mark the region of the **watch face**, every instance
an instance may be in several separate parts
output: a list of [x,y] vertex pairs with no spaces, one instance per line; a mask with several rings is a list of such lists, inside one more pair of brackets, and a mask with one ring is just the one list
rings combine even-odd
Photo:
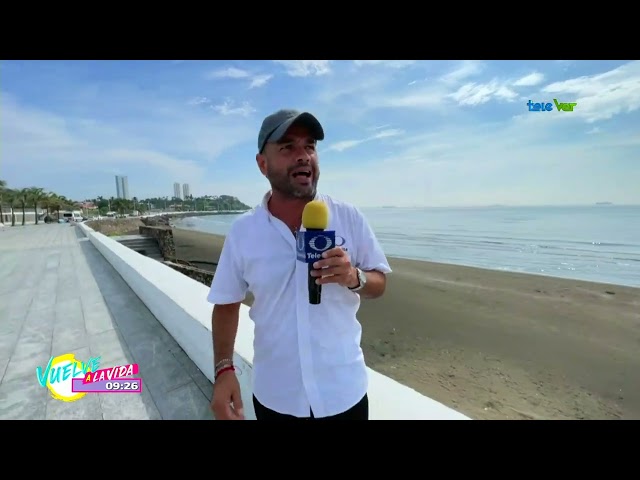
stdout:
[[363,271],[359,269],[358,270],[358,277],[360,282],[360,286],[364,286],[364,285],[366,282],[366,277]]

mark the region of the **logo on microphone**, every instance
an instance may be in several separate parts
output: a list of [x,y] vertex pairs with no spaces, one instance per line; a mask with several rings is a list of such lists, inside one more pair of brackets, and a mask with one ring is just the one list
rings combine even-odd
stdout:
[[307,263],[312,263],[322,258],[322,253],[336,246],[336,238],[335,231],[326,230],[318,231],[298,231],[296,244],[297,256],[297,260]]
[[333,245],[333,240],[329,236],[325,235],[317,235],[309,239],[309,247],[314,250],[318,252],[322,252],[330,249]]

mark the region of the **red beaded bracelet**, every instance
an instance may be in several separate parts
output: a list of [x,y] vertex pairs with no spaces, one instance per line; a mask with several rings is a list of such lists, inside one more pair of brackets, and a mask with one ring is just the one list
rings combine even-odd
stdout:
[[220,374],[226,371],[233,371],[235,370],[234,366],[226,366],[218,371],[215,375],[215,379],[216,381]]

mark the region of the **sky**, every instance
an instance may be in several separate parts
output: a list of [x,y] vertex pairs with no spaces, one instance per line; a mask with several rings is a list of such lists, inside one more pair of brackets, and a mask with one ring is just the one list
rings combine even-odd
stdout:
[[[361,207],[386,206],[446,206],[586,204],[603,201],[625,204],[640,204],[640,61],[475,61],[347,60],[205,61],[162,60],[158,61],[0,61],[0,176],[13,188],[37,186],[77,200],[116,196],[115,175],[127,175],[131,197],[173,196],[173,182],[188,183],[193,196],[230,194],[253,207],[270,187],[256,166],[257,136],[264,117],[284,107],[312,112],[324,126],[325,138],[319,145],[321,191]],[[526,102],[554,103],[577,103],[573,110],[530,112]]]

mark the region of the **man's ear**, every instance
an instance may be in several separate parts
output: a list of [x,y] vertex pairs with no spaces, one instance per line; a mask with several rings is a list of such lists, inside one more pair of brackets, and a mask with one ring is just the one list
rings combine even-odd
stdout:
[[258,167],[263,175],[266,176],[267,172],[267,158],[265,155],[258,153],[256,156],[256,160]]

